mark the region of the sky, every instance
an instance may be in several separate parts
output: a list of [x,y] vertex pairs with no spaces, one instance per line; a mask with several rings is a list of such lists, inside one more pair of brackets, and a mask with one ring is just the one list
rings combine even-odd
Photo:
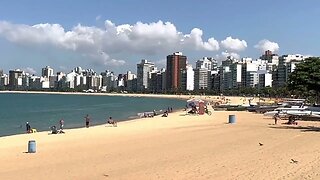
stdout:
[[237,58],[244,57],[258,58],[266,50],[271,50],[278,54],[299,54],[315,56],[320,56],[320,47],[318,43],[320,39],[320,1],[316,0],[258,0],[157,0],[86,0],[2,0],[0,4],[0,68],[7,72],[12,69],[21,69],[32,74],[41,75],[41,67],[50,66],[56,71],[70,72],[73,68],[80,66],[85,69],[93,69],[98,73],[106,70],[110,70],[116,73],[125,73],[128,69],[136,73],[136,64],[145,59],[155,63],[158,68],[165,67],[166,56],[175,52],[181,52],[188,57],[188,63],[195,65],[195,61],[205,56],[216,58],[220,61],[231,55]]

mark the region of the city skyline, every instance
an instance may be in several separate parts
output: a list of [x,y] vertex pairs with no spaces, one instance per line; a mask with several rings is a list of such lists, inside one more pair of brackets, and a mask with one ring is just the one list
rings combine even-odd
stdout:
[[92,69],[85,69],[77,67],[69,73],[60,72],[54,73],[54,69],[49,66],[42,68],[42,73],[41,77],[32,75],[19,69],[9,71],[9,75],[5,74],[0,69],[0,90],[33,90],[68,91],[101,92],[111,92],[115,91],[120,92],[153,92],[153,93],[197,91],[202,90],[220,92],[245,88],[257,88],[260,90],[266,87],[273,87],[278,88],[285,87],[290,75],[295,69],[298,64],[305,61],[308,57],[301,55],[285,55],[279,56],[268,50],[260,59],[254,60],[251,58],[243,58],[240,60],[229,56],[220,66],[215,58],[205,57],[197,61],[194,69],[189,65],[187,65],[187,57],[180,52],[176,52],[167,56],[166,70],[157,68],[154,63],[144,60],[137,64],[137,74],[128,71],[124,74],[116,74],[108,70],[100,73]]
[[188,57],[189,63],[194,65],[195,61],[205,56],[216,58],[220,61],[228,55],[257,58],[266,50],[271,50],[280,54],[289,54],[296,53],[307,55],[319,56],[319,48],[316,44],[316,37],[320,35],[316,27],[312,28],[320,14],[318,1],[301,2],[281,1],[252,2],[243,0],[235,2],[221,1],[199,3],[195,1],[183,2],[178,1],[174,2],[164,1],[159,2],[139,1],[134,2],[126,1],[114,1],[110,2],[98,1],[90,2],[56,1],[35,1],[31,3],[27,1],[6,1],[0,3],[0,51],[1,67],[5,72],[17,68],[37,74],[41,74],[40,69],[48,65],[59,71],[68,71],[76,66],[94,69],[100,72],[109,69],[121,74],[128,70],[135,71],[136,64],[143,58],[153,62],[159,67],[165,67],[166,56],[173,52],[180,51]]

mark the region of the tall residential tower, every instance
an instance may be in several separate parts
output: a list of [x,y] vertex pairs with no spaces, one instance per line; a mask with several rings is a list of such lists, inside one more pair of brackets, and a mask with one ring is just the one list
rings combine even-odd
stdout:
[[183,55],[182,54],[181,52],[177,52],[170,55],[168,55],[167,58],[166,85],[166,90],[172,91],[183,90],[183,91],[186,90],[186,78],[182,78],[184,77],[183,74],[184,73],[186,72],[186,65],[187,57]]

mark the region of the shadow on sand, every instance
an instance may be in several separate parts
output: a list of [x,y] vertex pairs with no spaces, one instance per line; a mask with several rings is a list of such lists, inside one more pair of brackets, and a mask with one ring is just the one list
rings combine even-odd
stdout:
[[280,129],[292,129],[301,130],[301,132],[320,132],[320,127],[310,126],[297,126],[291,125],[293,126],[274,126],[269,128]]

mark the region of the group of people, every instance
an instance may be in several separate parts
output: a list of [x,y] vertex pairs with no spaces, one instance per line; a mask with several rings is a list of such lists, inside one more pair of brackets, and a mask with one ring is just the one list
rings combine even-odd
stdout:
[[171,112],[173,112],[173,108],[171,107],[167,107],[169,108],[165,111],[164,112],[162,116],[163,117],[168,117],[168,114]]
[[53,134],[66,133],[63,131],[64,125],[64,120],[62,119],[59,121],[60,129],[58,130],[55,125],[50,127],[51,133]]
[[[188,111],[189,114],[197,114],[198,112],[197,106],[194,104],[189,105],[191,106],[191,110]],[[188,105],[187,107],[186,105],[186,111],[187,109]]]
[[[52,134],[65,133],[63,130],[64,128],[64,123],[65,123],[63,119],[60,119],[59,122],[59,129],[54,125],[50,127],[50,131],[51,129]],[[31,127],[30,123],[28,122],[26,122],[26,133],[35,133],[36,131],[36,129],[32,128]],[[90,126],[91,119],[89,115],[88,114],[84,117],[85,119],[85,124],[86,128],[89,128]],[[107,124],[110,124],[114,126],[115,127],[117,127],[117,122],[113,120],[111,116],[107,119]]]
[[[110,124],[114,126],[115,127],[117,127],[117,122],[114,120],[113,120],[111,116],[107,119],[107,124]],[[91,120],[91,119],[88,114],[85,116],[85,122],[86,128],[89,128]]]
[[[288,121],[289,122],[283,124],[293,125],[297,125],[299,123],[296,122],[297,118],[298,117],[293,116],[289,116]],[[277,112],[274,116],[275,126],[278,122],[278,120],[281,120],[280,114],[278,113]]]
[[[52,132],[52,134],[63,133],[64,133],[63,129],[64,125],[64,121],[65,120],[61,119],[59,121],[60,128],[59,131],[55,125],[50,127],[50,129]],[[38,131],[34,128],[31,128],[31,126],[29,122],[26,122],[26,133],[34,133]]]
[[26,122],[26,133],[33,133],[37,132],[37,130],[33,128],[30,127],[32,126],[28,123],[30,122]]

